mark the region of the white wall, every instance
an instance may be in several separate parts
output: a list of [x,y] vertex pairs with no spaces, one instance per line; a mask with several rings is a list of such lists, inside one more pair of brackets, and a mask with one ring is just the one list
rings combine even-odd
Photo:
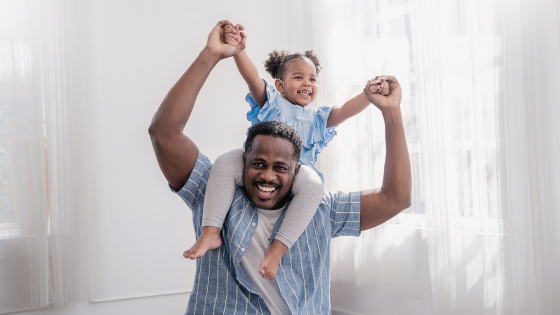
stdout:
[[[171,193],[156,161],[147,130],[153,115],[170,88],[194,60],[205,44],[208,34],[218,21],[224,19],[245,25],[248,37],[247,51],[265,78],[269,79],[262,64],[271,50],[286,47],[285,7],[272,2],[252,1],[118,1],[86,1],[81,8],[80,26],[85,30],[79,40],[85,62],[82,81],[87,101],[79,103],[81,119],[91,127],[82,140],[91,145],[90,168],[93,177],[83,183],[82,192],[94,201],[98,231],[96,238],[100,245],[93,264],[100,263],[94,274],[96,300],[174,291],[188,291],[193,286],[195,262],[184,260],[181,253],[195,242],[190,211],[180,198]],[[248,125],[245,115],[249,107],[244,99],[248,89],[236,69],[233,59],[228,59],[217,65],[200,94],[195,108],[185,131],[212,161],[221,153],[242,146]],[[134,310],[135,314],[161,314],[182,313],[186,310],[188,294],[93,304],[75,304],[60,308],[31,312],[35,314],[124,314]]]
[[[92,1],[89,19],[92,50],[91,75],[94,103],[92,139],[95,147],[98,176],[95,184],[98,196],[102,266],[99,275],[101,279],[97,294],[102,297],[167,290],[190,289],[194,278],[194,263],[183,259],[181,255],[194,241],[190,213],[181,199],[171,194],[157,164],[147,132],[147,128],[155,111],[167,92],[195,58],[204,46],[209,32],[220,19],[227,19],[244,24],[251,39],[248,43],[248,51],[257,64],[265,58],[267,52],[282,45],[283,24],[270,25],[268,16],[255,14],[247,3],[222,1],[211,2],[169,1],[160,2],[112,1]],[[202,91],[185,132],[213,160],[219,153],[241,146],[248,125],[244,116],[248,106],[244,100],[247,89],[232,59],[228,59],[217,65]],[[262,13],[280,9],[280,17],[282,9],[263,4]]]

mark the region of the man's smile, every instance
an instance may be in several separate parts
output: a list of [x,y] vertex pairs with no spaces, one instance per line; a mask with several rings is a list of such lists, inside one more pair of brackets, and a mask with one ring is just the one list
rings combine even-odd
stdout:
[[277,187],[275,186],[263,184],[257,184],[255,185],[257,188],[257,196],[261,199],[271,199],[271,198],[276,191],[277,189]]

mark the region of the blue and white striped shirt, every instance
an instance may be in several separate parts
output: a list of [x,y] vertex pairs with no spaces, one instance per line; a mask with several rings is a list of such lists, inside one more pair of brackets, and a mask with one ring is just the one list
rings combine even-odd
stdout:
[[[330,246],[331,238],[345,235],[352,236],[360,236],[360,192],[345,193],[325,191],[322,201],[315,215],[305,231],[281,260],[277,275],[277,282],[283,297],[293,314],[330,314]],[[270,312],[251,281],[241,268],[240,261],[255,231],[258,220],[257,210],[244,194],[243,189],[237,187],[234,199],[221,232],[222,244],[220,248],[208,252],[201,258],[196,261],[196,276],[186,314],[266,314]],[[196,238],[200,237],[205,189],[212,165],[208,158],[199,152],[198,158],[190,177],[182,189],[177,193],[192,210]],[[284,214],[282,214],[275,226],[271,237],[272,241],[282,222]]]

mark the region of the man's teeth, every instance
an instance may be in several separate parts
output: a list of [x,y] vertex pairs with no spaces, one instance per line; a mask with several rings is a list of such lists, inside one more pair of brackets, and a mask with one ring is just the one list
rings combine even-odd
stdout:
[[275,190],[277,189],[273,187],[265,187],[258,185],[258,188],[263,191],[270,192],[274,191]]

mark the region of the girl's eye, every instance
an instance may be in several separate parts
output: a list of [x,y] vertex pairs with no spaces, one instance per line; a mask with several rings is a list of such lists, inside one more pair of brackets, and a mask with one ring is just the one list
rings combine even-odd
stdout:
[[316,82],[316,79],[312,78],[311,77],[311,81]]
[[301,79],[303,77],[299,76],[296,76],[295,79]]

